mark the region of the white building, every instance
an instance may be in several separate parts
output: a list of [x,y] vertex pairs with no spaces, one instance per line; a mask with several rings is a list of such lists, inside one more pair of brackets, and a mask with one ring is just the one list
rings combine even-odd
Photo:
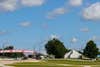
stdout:
[[77,59],[79,58],[83,55],[81,54],[77,51],[76,50],[72,50],[70,51],[64,55],[65,60],[66,58],[70,58]]

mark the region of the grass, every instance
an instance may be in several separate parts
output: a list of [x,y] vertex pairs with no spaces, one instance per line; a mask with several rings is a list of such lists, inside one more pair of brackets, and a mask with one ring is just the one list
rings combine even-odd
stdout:
[[100,65],[100,61],[95,61],[87,60],[89,61],[83,60],[85,61],[80,60],[76,60],[72,59],[73,60],[47,60],[48,63],[60,63],[65,64],[78,65]]
[[70,60],[44,60],[40,62],[25,62],[13,64],[10,66],[21,67],[83,67],[87,65],[91,66],[92,67],[100,67],[100,61],[84,61]]

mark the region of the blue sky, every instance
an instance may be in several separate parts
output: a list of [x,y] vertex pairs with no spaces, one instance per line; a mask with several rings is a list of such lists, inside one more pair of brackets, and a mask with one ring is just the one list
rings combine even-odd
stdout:
[[100,0],[0,0],[0,46],[2,49],[2,45],[6,42],[5,46],[8,45],[12,45],[16,47],[16,49],[31,49],[35,48],[35,50],[39,50],[39,48],[42,52],[44,49],[44,44],[50,39],[54,37],[55,37],[61,40],[67,48],[76,49],[81,50],[79,49],[83,49],[86,44],[87,41],[91,40],[91,39],[95,41],[99,48],[100,46],[100,30],[99,32],[100,26]]

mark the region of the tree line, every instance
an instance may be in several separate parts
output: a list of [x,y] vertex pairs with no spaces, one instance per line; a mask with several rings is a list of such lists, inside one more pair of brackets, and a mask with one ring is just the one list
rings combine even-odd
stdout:
[[[66,53],[70,50],[67,48],[65,48],[64,43],[59,40],[60,39],[54,38],[53,39],[48,41],[45,45],[45,47],[47,54],[52,55],[54,55],[56,59],[57,58],[64,58],[65,53]],[[100,54],[99,50],[96,44],[96,42],[95,44],[93,40],[91,40],[87,42],[85,48],[84,47],[83,52],[79,51],[80,52],[86,57],[91,58],[96,58],[98,54]]]
[[[17,58],[20,57],[18,58],[23,57],[26,56],[22,53],[15,52],[13,53],[0,53],[0,57],[13,58]],[[1,49],[0,50],[14,50],[14,46],[7,46]]]
[[[48,55],[52,55],[56,57],[54,58],[64,58],[65,53],[69,52],[71,50],[65,47],[63,41],[62,43],[59,39],[55,38],[54,38],[50,40],[45,44],[45,48]],[[98,54],[100,54],[99,50],[96,44],[93,40],[91,40],[87,42],[85,47],[82,52],[80,50],[79,52],[83,54],[85,57],[92,58],[96,58]],[[14,53],[0,53],[0,57],[5,57],[12,58],[22,57],[26,56],[22,53],[18,53],[16,52]],[[1,49],[0,50],[14,50],[14,47],[12,46],[7,46]]]

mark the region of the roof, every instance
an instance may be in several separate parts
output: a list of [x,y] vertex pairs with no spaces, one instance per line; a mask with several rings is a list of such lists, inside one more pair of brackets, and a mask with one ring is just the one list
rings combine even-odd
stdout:
[[81,55],[78,51],[74,50],[72,50],[70,51],[64,55],[64,58],[79,58],[82,54]]
[[30,50],[0,50],[0,53],[13,53],[17,52],[22,53],[34,53],[34,51]]

